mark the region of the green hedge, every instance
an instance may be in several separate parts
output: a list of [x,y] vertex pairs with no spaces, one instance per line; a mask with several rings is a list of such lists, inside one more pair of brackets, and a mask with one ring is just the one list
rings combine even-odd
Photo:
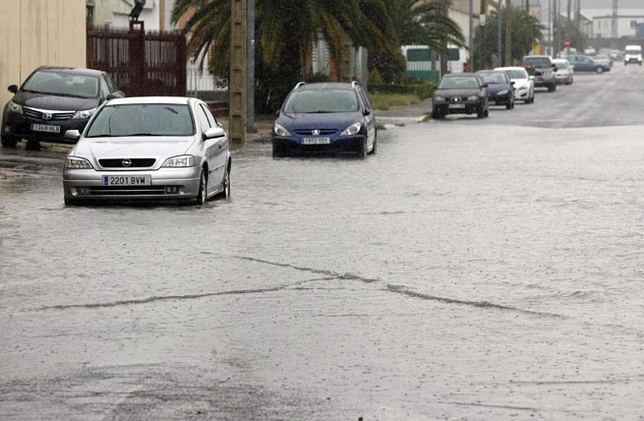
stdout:
[[386,94],[407,94],[416,95],[423,100],[432,96],[435,88],[435,83],[430,81],[416,84],[405,85],[389,84],[369,84],[368,88],[370,92]]

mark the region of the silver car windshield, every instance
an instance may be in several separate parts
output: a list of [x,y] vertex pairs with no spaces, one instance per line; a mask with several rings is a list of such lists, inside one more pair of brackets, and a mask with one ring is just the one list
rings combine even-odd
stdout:
[[351,90],[309,90],[307,91],[293,92],[289,97],[284,105],[284,112],[289,113],[325,113],[354,112],[359,110],[358,100],[356,94]]
[[120,105],[108,105],[101,109],[87,130],[86,137],[116,137],[139,136],[189,136],[195,133],[193,120],[188,106],[183,104],[124,104]]

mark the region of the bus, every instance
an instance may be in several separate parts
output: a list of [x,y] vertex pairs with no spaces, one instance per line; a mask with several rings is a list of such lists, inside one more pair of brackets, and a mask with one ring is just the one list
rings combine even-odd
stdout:
[[[437,84],[440,80],[440,62],[441,56],[433,52],[428,46],[422,45],[407,45],[401,46],[401,50],[407,62],[407,74],[418,78],[425,81],[433,81]],[[461,73],[467,71],[467,57],[465,48],[449,45],[447,57],[447,71],[450,73]]]

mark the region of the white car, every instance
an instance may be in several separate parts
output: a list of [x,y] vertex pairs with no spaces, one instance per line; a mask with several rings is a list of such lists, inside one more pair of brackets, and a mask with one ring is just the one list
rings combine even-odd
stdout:
[[66,139],[77,142],[67,156],[63,170],[64,204],[74,204],[104,200],[191,201],[201,205],[214,195],[225,200],[230,196],[230,180],[231,158],[227,133],[204,102],[195,98],[149,96],[108,100],[98,109],[81,134],[78,130],[68,130],[65,134]]
[[526,69],[520,66],[514,66],[510,67],[498,67],[493,70],[501,70],[506,72],[514,84],[514,99],[522,101],[527,104],[534,102],[534,76],[529,75]]
[[573,83],[573,76],[574,72],[573,67],[568,61],[567,59],[553,59],[553,64],[557,67],[556,76],[557,84],[565,84],[569,85]]

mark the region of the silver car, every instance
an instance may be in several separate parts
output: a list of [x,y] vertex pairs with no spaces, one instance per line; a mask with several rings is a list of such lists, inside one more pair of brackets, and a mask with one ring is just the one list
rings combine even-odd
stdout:
[[102,105],[89,122],[81,135],[78,130],[70,130],[65,133],[66,139],[78,142],[66,157],[63,173],[64,198],[65,205],[110,199],[115,200],[191,201],[200,205],[215,196],[225,199],[230,196],[231,158],[228,135],[204,102],[195,98],[179,97],[132,97],[111,100]]

